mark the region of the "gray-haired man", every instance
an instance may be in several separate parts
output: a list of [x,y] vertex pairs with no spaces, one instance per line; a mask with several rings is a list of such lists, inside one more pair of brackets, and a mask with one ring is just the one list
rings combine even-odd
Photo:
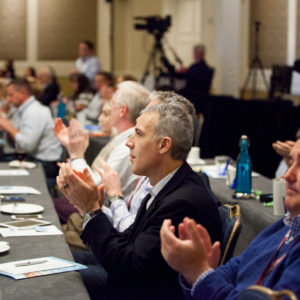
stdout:
[[180,105],[174,105],[158,104],[145,109],[137,121],[134,134],[130,137],[126,143],[130,150],[130,159],[132,163],[132,172],[138,175],[147,176],[153,188],[149,194],[144,198],[134,223],[123,233],[117,232],[100,208],[103,199],[99,197],[96,186],[88,171],[84,170],[85,181],[76,175],[68,164],[63,164],[58,179],[59,187],[71,202],[76,205],[87,221],[82,236],[83,241],[88,245],[103,267],[102,270],[103,278],[96,283],[91,277],[83,277],[92,298],[101,297],[104,293],[109,297],[116,299],[181,299],[183,296],[178,284],[177,275],[164,261],[160,253],[160,243],[159,230],[164,218],[170,218],[176,226],[183,217],[188,216],[193,217],[210,231],[213,241],[221,239],[221,223],[216,203],[211,192],[199,176],[193,172],[185,161],[192,144],[193,132],[192,119]]

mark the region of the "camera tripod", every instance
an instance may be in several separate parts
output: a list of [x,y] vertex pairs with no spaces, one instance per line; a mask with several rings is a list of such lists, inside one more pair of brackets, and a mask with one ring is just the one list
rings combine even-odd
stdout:
[[255,50],[254,57],[251,63],[251,65],[242,90],[241,95],[242,100],[244,97],[245,92],[252,76],[254,76],[253,77],[252,98],[255,99],[256,97],[256,89],[257,75],[257,71],[259,70],[263,79],[265,86],[268,91],[269,87],[265,73],[263,67],[261,60],[259,57],[259,34],[260,22],[256,21],[255,24]]
[[155,33],[154,37],[155,41],[149,56],[143,76],[141,80],[141,81],[144,85],[146,79],[150,74],[152,69],[152,72],[154,76],[154,83],[155,83],[154,87],[157,88],[160,78],[164,75],[165,75],[170,78],[170,83],[173,87],[174,79],[173,74],[175,74],[175,69],[173,65],[171,64],[166,56],[163,48],[162,41],[163,33]]

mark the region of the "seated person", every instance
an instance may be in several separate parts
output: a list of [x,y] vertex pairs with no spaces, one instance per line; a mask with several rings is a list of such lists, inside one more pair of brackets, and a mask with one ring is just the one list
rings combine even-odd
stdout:
[[88,79],[84,74],[74,74],[70,76],[71,87],[73,92],[73,94],[68,98],[64,98],[63,100],[66,104],[66,110],[68,115],[71,116],[76,116],[76,114],[84,109],[88,106],[91,101],[93,97],[93,93]]
[[[129,200],[125,201],[125,202],[120,199],[115,198],[113,202],[111,200],[109,209],[105,206],[103,206],[103,210],[111,219],[114,226],[118,231],[123,231],[129,227],[134,221],[142,200],[152,187],[147,177],[140,177],[135,189],[130,196]],[[149,94],[150,101],[149,106],[161,103],[172,104],[179,104],[193,119],[195,116],[195,110],[192,103],[183,97],[173,92],[154,91]],[[101,166],[104,171],[101,176],[103,181],[106,193],[108,196],[119,195],[123,196],[122,194],[120,181],[116,172],[113,172],[105,162],[101,161]]]
[[38,77],[37,75],[38,82],[42,84],[43,88],[42,93],[39,98],[42,104],[46,106],[50,106],[51,102],[56,101],[57,101],[57,97],[60,91],[60,88],[56,80],[56,77],[52,68],[50,67],[42,67],[38,72]]
[[35,68],[31,67],[27,67],[25,71],[25,72],[24,76],[27,81],[31,83],[36,81],[36,73]]
[[[117,230],[122,232],[126,229],[133,223],[142,200],[152,187],[149,181],[149,179],[143,176],[139,178],[135,188],[128,199],[123,200],[122,187],[118,173],[111,169],[109,165],[99,157],[100,166],[105,171],[101,173],[102,182],[104,183],[105,192],[110,198],[116,195],[122,196],[120,198],[114,197],[113,201],[110,201],[109,208],[107,206],[103,206],[103,210],[107,215]],[[195,110],[192,103],[183,97],[173,92],[153,91],[149,96],[150,102],[148,106],[160,103],[177,104],[183,107],[186,111],[193,119],[195,116]],[[74,222],[72,219],[72,224],[71,226],[74,232]],[[75,233],[73,232],[71,237],[75,238]],[[80,227],[79,234],[82,230]],[[74,214],[71,218],[74,219]]]
[[46,174],[48,187],[52,187],[55,183],[55,179],[58,172],[58,168],[56,162],[60,160],[62,155],[62,148],[55,136],[52,129],[53,127],[53,120],[49,108],[41,105],[31,94],[31,88],[29,83],[24,79],[16,79],[7,85],[7,101],[17,108],[16,111],[12,117],[11,121],[5,118],[0,118],[0,128],[7,132],[17,151],[24,151],[27,155],[27,159],[33,161],[42,163]]
[[102,105],[103,105],[105,100],[106,101],[111,100],[114,90],[114,79],[112,74],[108,72],[102,72],[98,73],[95,78],[94,83],[96,91],[96,93],[93,98],[92,100],[84,110],[87,119],[91,121],[96,123],[100,114]]
[[[101,127],[101,131],[96,136],[107,136],[114,137],[116,134],[116,130],[112,127],[111,120],[111,113],[112,101],[105,102],[101,113],[99,117],[99,123]],[[57,213],[62,224],[68,223],[67,222],[71,214],[78,212],[76,208],[70,205],[68,200],[64,198],[54,198],[53,200]],[[82,244],[77,242],[78,238],[76,238],[76,232],[82,232],[82,220],[76,216],[73,216],[72,220],[70,220],[71,224],[67,224],[69,226],[64,227],[65,236],[68,231],[72,231],[71,238],[66,237],[67,242],[71,246],[80,244],[81,249],[86,247],[82,247]],[[57,119],[55,127],[57,133],[59,124],[65,128],[61,120]],[[71,127],[73,123],[71,120]],[[108,149],[109,152],[112,149]],[[77,220],[79,220],[79,225],[77,221]]]
[[3,77],[9,79],[14,79],[16,78],[14,66],[14,61],[10,59],[4,61],[4,68],[2,69],[0,69],[0,77]]
[[[110,167],[120,175],[122,186],[122,192],[126,200],[130,194],[135,187],[137,179],[136,175],[132,174],[131,170],[131,166],[129,158],[129,150],[125,145],[126,140],[131,136],[134,131],[134,126],[137,118],[140,112],[148,103],[148,97],[149,93],[141,84],[130,82],[124,82],[119,85],[119,89],[114,95],[112,102],[111,115],[111,125],[116,128],[118,133],[100,152],[92,164],[92,171],[95,166],[101,167],[98,158],[101,158],[108,163]],[[83,157],[88,145],[88,135],[84,134],[79,124],[76,120],[71,120],[68,129],[59,118],[55,122],[54,131],[56,136],[69,152],[72,168],[81,171],[85,168],[89,168]],[[101,184],[101,178],[97,172],[91,172],[97,184]]]
[[114,299],[182,299],[183,295],[180,289],[177,278],[178,274],[170,269],[163,260],[160,251],[160,242],[159,231],[163,218],[170,218],[176,224],[185,216],[193,217],[210,231],[213,241],[219,240],[221,236],[221,222],[216,203],[214,197],[201,177],[195,173],[185,161],[192,145],[193,135],[193,120],[180,105],[158,104],[145,109],[138,119],[134,134],[127,140],[126,144],[130,150],[130,160],[132,164],[132,172],[138,175],[148,177],[153,188],[149,194],[143,200],[133,224],[122,233],[117,231],[102,211],[103,197],[99,197],[98,189],[87,169],[83,170],[84,180],[74,173],[70,165],[63,163],[57,181],[59,188],[72,203],[77,207],[84,218],[84,229],[82,239],[92,251],[95,257],[90,259],[99,261],[98,270],[99,277],[97,281],[89,273],[89,269],[81,273],[92,299],[107,297]]
[[298,140],[293,147],[291,153],[292,164],[284,176],[286,183],[286,190],[285,206],[288,212],[285,217],[274,223],[257,236],[243,253],[237,257],[233,258],[225,265],[217,267],[220,255],[220,243],[211,243],[209,235],[202,225],[198,225],[192,220],[187,218],[178,226],[179,238],[174,235],[177,225],[173,226],[171,219],[165,220],[161,229],[162,255],[170,266],[183,275],[180,280],[187,299],[224,300],[237,298],[241,292],[251,285],[258,284],[275,290],[290,289],[300,298],[300,279],[298,275],[300,267],[300,162],[300,141]]

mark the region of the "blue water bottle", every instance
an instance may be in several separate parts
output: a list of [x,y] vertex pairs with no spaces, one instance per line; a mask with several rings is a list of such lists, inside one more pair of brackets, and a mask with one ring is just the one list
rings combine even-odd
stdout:
[[251,172],[252,172],[251,160],[248,151],[248,138],[245,134],[241,136],[240,145],[240,152],[237,163],[236,172],[236,193],[251,194],[252,182]]
[[66,113],[66,109],[65,104],[62,99],[62,96],[61,98],[58,105],[57,117],[61,118],[63,120],[65,117]]

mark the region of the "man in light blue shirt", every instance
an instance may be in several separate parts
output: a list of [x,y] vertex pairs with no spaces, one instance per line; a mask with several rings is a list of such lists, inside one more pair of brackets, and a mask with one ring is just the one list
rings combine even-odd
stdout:
[[75,62],[75,72],[85,74],[83,75],[87,76],[93,86],[95,75],[102,70],[98,59],[94,54],[93,51],[94,50],[94,46],[92,42],[85,40],[87,41],[82,41],[79,45],[79,56]]
[[60,160],[63,150],[55,136],[52,129],[54,123],[49,108],[42,105],[31,95],[31,88],[29,83],[24,79],[16,79],[9,84],[7,88],[7,101],[17,108],[11,120],[0,118],[0,128],[7,132],[17,151],[23,151],[27,154],[28,160],[36,161],[42,163],[45,171],[47,179],[50,177],[55,179],[58,169],[55,163]]

